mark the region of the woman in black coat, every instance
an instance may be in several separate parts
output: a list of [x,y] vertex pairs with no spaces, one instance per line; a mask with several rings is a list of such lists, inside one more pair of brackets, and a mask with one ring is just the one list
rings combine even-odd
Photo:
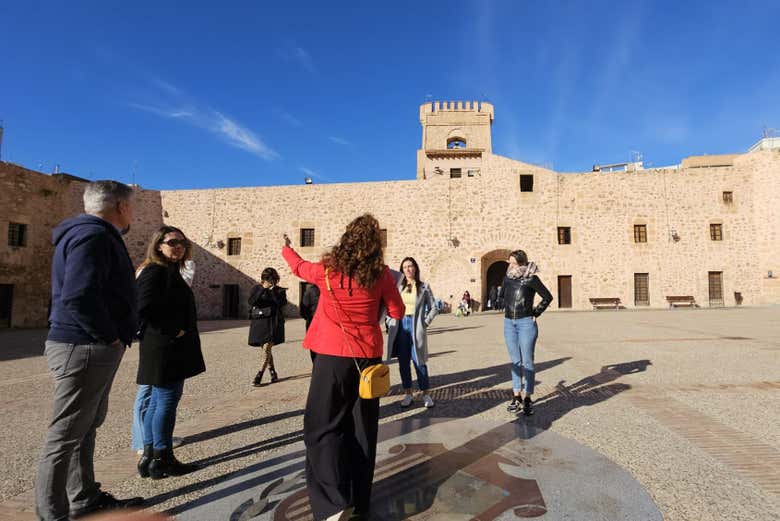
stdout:
[[143,477],[161,478],[182,475],[197,469],[193,466],[180,463],[173,454],[172,437],[175,424],[177,407],[183,391],[184,380],[206,371],[197,326],[197,313],[193,292],[181,276],[180,268],[190,255],[191,245],[182,232],[175,227],[163,226],[153,236],[137,277],[140,353],[137,383],[152,386],[151,398],[144,419],[144,452],[138,464],[139,474]]
[[268,267],[261,273],[261,284],[254,287],[248,301],[250,308],[250,326],[248,342],[250,346],[261,347],[261,366],[253,381],[253,386],[260,386],[264,371],[268,368],[272,384],[279,379],[275,369],[272,351],[273,345],[284,343],[285,338],[283,308],[287,304],[286,289],[278,286],[280,278],[276,269]]

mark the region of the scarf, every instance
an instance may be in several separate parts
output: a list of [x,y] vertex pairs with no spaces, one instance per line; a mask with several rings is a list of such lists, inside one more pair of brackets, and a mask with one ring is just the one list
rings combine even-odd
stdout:
[[539,271],[537,266],[534,262],[530,262],[526,265],[518,265],[514,264],[509,266],[507,272],[507,277],[511,279],[527,279],[532,277]]

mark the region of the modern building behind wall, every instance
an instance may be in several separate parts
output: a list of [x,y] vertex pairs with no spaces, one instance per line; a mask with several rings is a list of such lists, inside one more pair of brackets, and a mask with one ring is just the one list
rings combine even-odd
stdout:
[[[689,157],[671,168],[644,169],[641,162],[597,166],[590,172],[565,174],[493,154],[491,129],[495,111],[491,104],[472,102],[435,102],[421,105],[422,146],[417,152],[416,180],[407,181],[163,191],[138,190],[137,222],[127,240],[134,261],[141,261],[146,238],[163,222],[182,228],[195,244],[194,255],[198,267],[194,286],[202,318],[247,317],[246,297],[265,266],[279,268],[290,302],[297,303],[304,286],[289,273],[280,256],[283,233],[289,233],[301,255],[314,261],[338,240],[347,222],[360,213],[371,212],[378,218],[386,236],[386,261],[395,268],[406,255],[415,257],[438,298],[454,304],[466,290],[483,306],[491,286],[500,285],[509,251],[522,248],[541,268],[540,276],[556,297],[551,309],[592,309],[591,299],[618,299],[624,308],[669,307],[669,296],[704,307],[780,303],[780,247],[778,243],[780,150],[773,141],[760,141],[746,154]],[[45,325],[45,310],[48,302],[51,228],[65,216],[78,213],[83,183],[33,172],[7,163],[0,163],[0,216],[9,227],[9,241],[0,245],[0,323],[22,326]],[[17,224],[26,225],[26,245],[11,245]]]

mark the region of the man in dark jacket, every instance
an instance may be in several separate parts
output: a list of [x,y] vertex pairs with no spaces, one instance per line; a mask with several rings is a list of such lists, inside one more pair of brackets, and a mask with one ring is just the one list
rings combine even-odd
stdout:
[[133,216],[133,189],[115,181],[95,181],[86,187],[84,195],[85,214],[62,222],[53,232],[55,248],[52,266],[52,287],[51,326],[45,348],[45,356],[55,381],[53,416],[46,437],[35,486],[37,515],[41,521],[60,521],[79,518],[96,511],[134,506],[142,503],[142,498],[120,500],[101,490],[94,478],[93,461],[96,431],[106,417],[109,394],[115,374],[126,348],[132,341],[137,326],[134,270],[122,237],[129,229]]
[[312,320],[316,311],[320,294],[319,288],[313,284],[307,284],[307,286],[301,301],[300,312],[301,317],[305,319],[305,329],[308,331]]

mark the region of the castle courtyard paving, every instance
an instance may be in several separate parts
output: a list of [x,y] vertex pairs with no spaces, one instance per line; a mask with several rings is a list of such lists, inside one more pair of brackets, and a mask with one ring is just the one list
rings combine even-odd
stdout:
[[[418,401],[408,410],[400,409],[398,388],[382,401],[377,495],[402,495],[419,486],[418,476],[401,469],[394,485],[389,467],[399,446],[428,465],[422,479],[437,483],[432,497],[417,500],[417,510],[392,511],[387,501],[378,509],[382,519],[468,519],[469,501],[462,502],[464,490],[472,487],[487,504],[513,487],[484,471],[490,464],[515,477],[525,503],[514,513],[540,519],[780,520],[780,307],[578,312],[549,312],[541,318],[537,349],[537,414],[518,418],[506,412],[510,382],[501,315],[491,312],[463,318],[442,314],[430,329],[430,369],[436,407],[427,411]],[[308,353],[300,348],[304,322],[295,319],[287,322],[287,343],[273,350],[281,381],[255,389],[249,384],[257,366],[258,352],[246,346],[247,322],[201,322],[207,373],[187,381],[175,431],[188,442],[176,451],[181,460],[205,463],[204,469],[187,476],[159,481],[142,480],[134,475],[136,456],[128,449],[138,354],[136,346],[128,350],[113,387],[107,420],[97,434],[96,475],[106,489],[119,496],[144,495],[155,510],[170,510],[182,519],[223,520],[248,518],[252,506],[263,520],[285,505],[290,506],[301,492],[294,479],[302,467],[301,425],[310,369]],[[0,478],[0,519],[33,520],[31,486],[51,404],[51,382],[42,353],[45,330],[8,330],[0,332],[0,415],[3,474]],[[262,493],[275,499],[264,508]],[[392,365],[393,383],[399,383],[397,369]]]

